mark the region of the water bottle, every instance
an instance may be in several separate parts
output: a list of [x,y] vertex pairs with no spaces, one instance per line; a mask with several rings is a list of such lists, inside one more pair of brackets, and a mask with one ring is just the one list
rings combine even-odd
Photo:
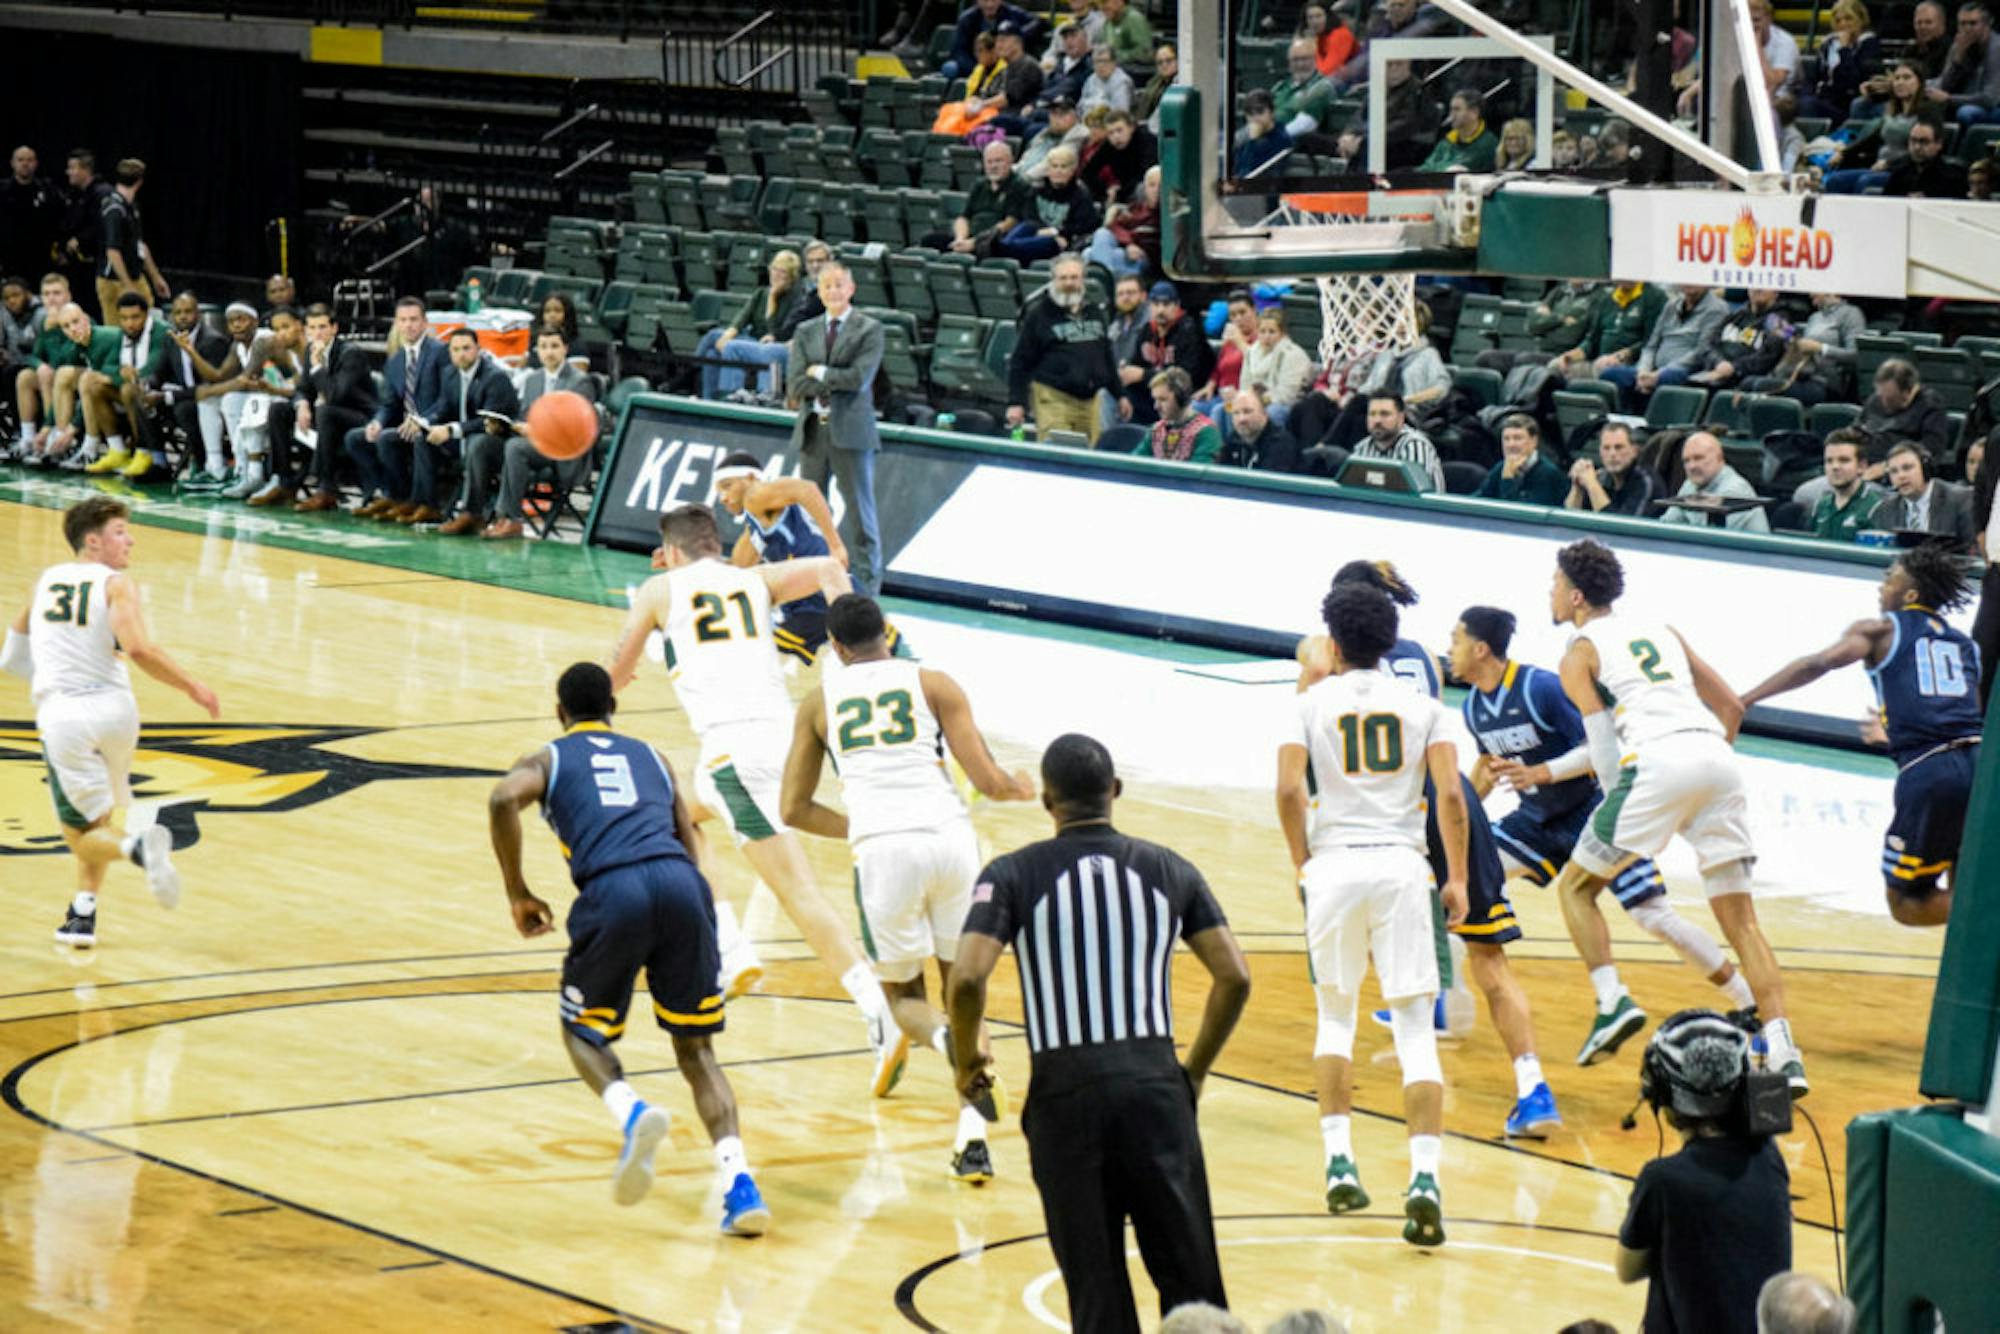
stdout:
[[946,412],[938,415],[935,420],[934,427],[940,431],[955,431],[956,419],[955,413]]
[[467,312],[471,314],[479,314],[483,308],[483,298],[480,280],[475,277],[469,280],[467,284],[466,305]]

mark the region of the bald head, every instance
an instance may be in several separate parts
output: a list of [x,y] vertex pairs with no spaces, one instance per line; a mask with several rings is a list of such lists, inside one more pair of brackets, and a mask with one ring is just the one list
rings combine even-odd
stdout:
[[78,303],[72,302],[61,307],[56,316],[57,322],[64,334],[79,344],[88,344],[93,324],[87,312]]
[[1760,1334],[1852,1334],[1857,1324],[1857,1312],[1853,1303],[1839,1294],[1820,1277],[1807,1273],[1792,1271],[1775,1275],[1764,1284],[1757,1303],[1757,1327]]
[[1725,456],[1718,438],[1707,432],[1696,432],[1687,437],[1683,446],[1683,467],[1687,479],[1698,487],[1707,485],[1718,475],[1725,465]]

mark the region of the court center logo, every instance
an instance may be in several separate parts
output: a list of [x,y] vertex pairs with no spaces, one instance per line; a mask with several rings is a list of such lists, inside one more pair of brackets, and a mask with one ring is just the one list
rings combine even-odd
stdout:
[[[315,804],[376,782],[419,779],[498,777],[499,770],[365,759],[334,747],[390,729],[217,723],[144,726],[132,764],[133,801],[159,807],[159,822],[173,831],[177,847],[187,847],[200,839],[201,813],[279,813]],[[47,785],[47,770],[32,722],[0,721],[0,855],[60,854],[66,851]]]

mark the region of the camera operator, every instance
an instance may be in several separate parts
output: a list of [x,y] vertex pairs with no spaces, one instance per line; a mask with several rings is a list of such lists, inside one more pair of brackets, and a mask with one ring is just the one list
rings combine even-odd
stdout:
[[1752,1071],[1749,1034],[1710,1010],[1677,1013],[1660,1026],[1646,1049],[1641,1072],[1641,1099],[1663,1114],[1683,1139],[1680,1152],[1651,1161],[1638,1176],[1618,1242],[1615,1269],[1624,1283],[1651,1280],[1643,1327],[1650,1334],[1686,1331],[1704,1334],[1756,1334],[1759,1292],[1768,1278],[1791,1268],[1792,1240],[1788,1171],[1770,1136],[1789,1128],[1789,1098],[1781,1076]]

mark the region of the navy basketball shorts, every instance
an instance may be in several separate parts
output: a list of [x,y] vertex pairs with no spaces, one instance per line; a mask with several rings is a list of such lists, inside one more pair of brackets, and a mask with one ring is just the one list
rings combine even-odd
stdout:
[[1911,763],[1898,774],[1894,790],[1894,814],[1883,847],[1883,872],[1888,893],[1908,898],[1924,898],[1937,891],[1940,878],[1950,872],[1956,860],[1964,828],[1979,749],[1976,745],[1936,751]]
[[[1505,892],[1506,875],[1492,827],[1468,778],[1460,777],[1469,817],[1467,895],[1469,908],[1464,922],[1449,930],[1467,941],[1501,945],[1521,938],[1522,933]],[[1436,816],[1433,786],[1428,778],[1425,785],[1427,854],[1439,887],[1449,878]]]
[[563,1023],[571,1033],[601,1047],[621,1037],[638,973],[644,969],[657,1023],[672,1035],[693,1036],[719,1034],[724,1028],[723,998],[718,980],[720,968],[713,903],[708,885],[693,864],[680,858],[658,858],[609,870],[589,880],[573,904],[566,921],[571,943],[562,967],[560,1005]]
[[[1547,887],[1567,862],[1590,817],[1593,805],[1585,802],[1564,813],[1540,820],[1526,808],[1517,806],[1492,829],[1504,859],[1515,864],[1532,884]],[[1627,910],[1666,893],[1663,879],[1651,859],[1637,858],[1620,871],[1609,884],[1616,899]]]
[[773,629],[775,647],[780,651],[810,666],[827,640],[825,625],[828,605],[822,596],[815,595],[779,606]]

